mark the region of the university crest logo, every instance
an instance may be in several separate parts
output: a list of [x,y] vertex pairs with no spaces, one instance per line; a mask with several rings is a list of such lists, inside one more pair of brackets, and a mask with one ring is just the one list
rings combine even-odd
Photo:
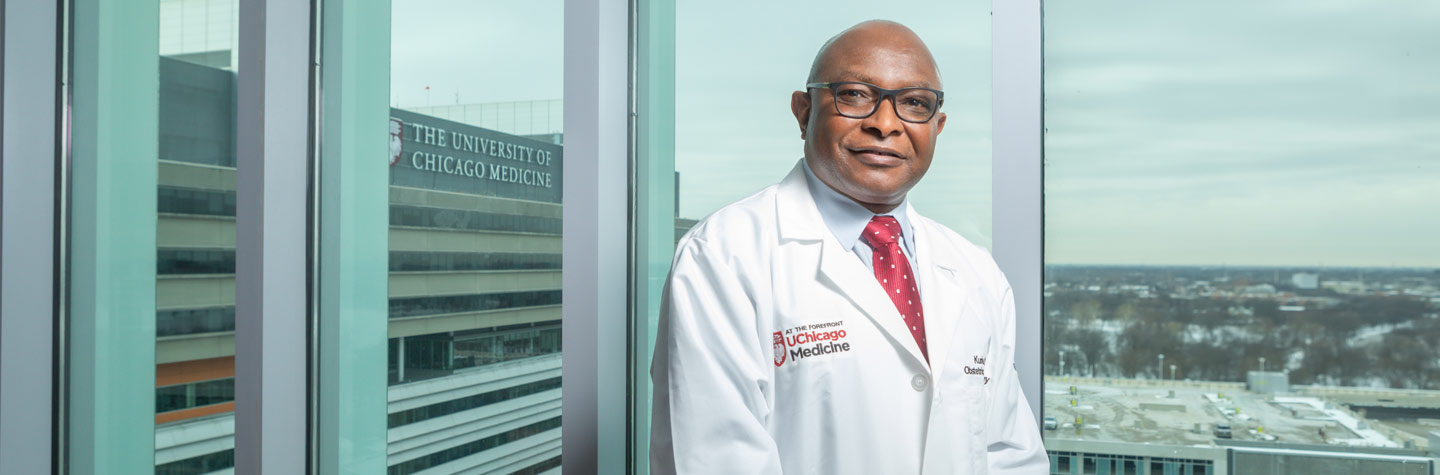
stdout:
[[774,363],[776,367],[780,367],[786,360],[786,343],[781,331],[776,331],[773,335]]
[[389,129],[390,133],[389,148],[390,154],[389,165],[394,167],[400,160],[402,155],[403,121],[392,117],[390,120],[390,125]]

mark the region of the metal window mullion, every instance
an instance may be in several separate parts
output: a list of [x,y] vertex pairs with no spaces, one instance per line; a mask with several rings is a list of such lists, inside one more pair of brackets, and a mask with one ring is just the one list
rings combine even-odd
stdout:
[[562,468],[565,473],[624,473],[627,456],[627,300],[629,204],[629,5],[627,0],[566,0],[564,7],[564,125],[566,158],[563,172],[563,275],[562,338],[564,394],[562,408],[565,419],[562,440]]
[[992,0],[992,184],[993,256],[1012,286],[1017,318],[1015,364],[1021,379],[1021,385],[1036,418],[1041,417],[1042,381],[1041,315],[1043,267],[1043,210],[1042,33],[1041,0]]
[[57,123],[58,99],[58,2],[0,2],[1,48],[0,82],[3,86],[3,117],[0,121],[0,160],[0,263],[0,361],[6,363],[0,367],[0,473],[47,473],[51,471],[53,391],[54,375],[53,355],[56,281],[56,177],[59,164]]
[[307,209],[310,151],[310,102],[311,49],[297,46],[311,43],[311,10],[309,2],[286,0],[259,0],[240,4],[236,144],[236,298],[235,471],[244,474],[305,472],[307,439],[308,331],[310,316],[308,309]]

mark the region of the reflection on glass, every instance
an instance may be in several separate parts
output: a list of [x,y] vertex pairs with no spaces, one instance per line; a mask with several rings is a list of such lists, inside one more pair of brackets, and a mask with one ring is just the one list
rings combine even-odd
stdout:
[[178,384],[157,388],[157,399],[156,410],[157,414],[230,402],[234,401],[234,377],[217,380]]
[[1370,2],[1192,2],[1166,6],[1092,0],[1047,3],[1045,23],[1046,125],[1045,426],[1053,473],[1253,473],[1429,473],[1440,405],[1440,257],[1432,236],[1440,235],[1437,148],[1440,143],[1440,90],[1432,86],[1439,71],[1440,5],[1411,1],[1376,10]]
[[[562,73],[562,3],[558,1],[490,3],[429,0],[395,0],[392,4],[389,307],[388,473],[540,473],[558,468],[560,454],[561,172],[563,160]],[[476,21],[508,28],[475,28]]]
[[156,311],[156,474],[195,474],[229,470],[233,466],[234,380],[235,164],[235,143],[238,4],[235,0],[159,0],[160,101]]
[[158,464],[155,471],[156,475],[185,475],[221,472],[232,469],[234,465],[234,452],[232,448],[166,463]]

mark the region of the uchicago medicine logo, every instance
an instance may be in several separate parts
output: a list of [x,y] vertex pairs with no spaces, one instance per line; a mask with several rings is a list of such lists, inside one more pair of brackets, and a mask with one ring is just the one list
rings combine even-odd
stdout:
[[779,368],[788,360],[797,363],[802,359],[818,356],[849,352],[852,345],[846,340],[847,334],[842,321],[829,322],[801,325],[773,333],[774,365]]
[[775,331],[773,337],[774,363],[776,367],[780,367],[786,361],[786,348],[785,339],[781,331]]

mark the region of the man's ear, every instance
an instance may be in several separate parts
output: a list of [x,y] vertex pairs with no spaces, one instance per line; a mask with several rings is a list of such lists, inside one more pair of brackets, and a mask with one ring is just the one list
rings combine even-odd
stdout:
[[943,131],[946,121],[946,114],[942,112],[938,114],[935,134],[937,135]]
[[811,100],[807,91],[793,91],[791,101],[791,108],[800,129],[802,140],[806,138],[806,132],[809,120],[811,107]]

